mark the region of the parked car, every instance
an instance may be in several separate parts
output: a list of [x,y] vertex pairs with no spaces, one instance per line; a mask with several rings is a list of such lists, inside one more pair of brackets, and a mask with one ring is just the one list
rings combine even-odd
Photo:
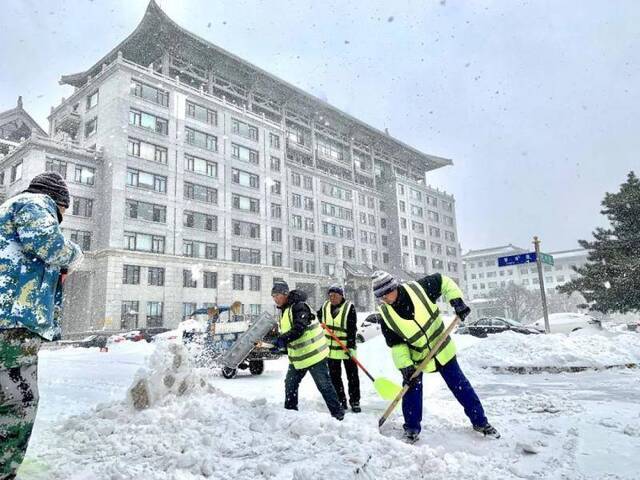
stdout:
[[[550,333],[568,333],[585,328],[594,329],[602,329],[602,325],[600,321],[589,315],[580,313],[563,312],[565,313],[555,313],[549,315],[549,319]],[[545,323],[544,318],[541,318],[529,325],[543,332],[545,331]]]
[[456,334],[469,334],[478,337],[483,338],[490,334],[494,334],[509,331],[524,334],[538,334],[541,332],[535,328],[527,326],[513,320],[500,317],[484,317],[476,320],[468,320],[456,330]]
[[381,330],[380,323],[382,319],[380,315],[376,313],[365,316],[364,320],[360,321],[361,314],[358,314],[358,322],[356,340],[359,343],[365,342],[378,335],[381,334]]

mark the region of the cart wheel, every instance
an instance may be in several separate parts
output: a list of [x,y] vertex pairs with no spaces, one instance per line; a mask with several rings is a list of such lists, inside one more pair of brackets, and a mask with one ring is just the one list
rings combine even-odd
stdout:
[[357,334],[356,339],[357,342],[360,343],[364,343],[365,341],[364,337],[360,334]]
[[231,379],[235,377],[238,370],[226,367],[223,367],[222,369],[222,373],[223,377],[227,379]]
[[251,374],[254,375],[259,375],[263,373],[264,369],[264,361],[262,360],[254,360],[249,362],[249,369]]

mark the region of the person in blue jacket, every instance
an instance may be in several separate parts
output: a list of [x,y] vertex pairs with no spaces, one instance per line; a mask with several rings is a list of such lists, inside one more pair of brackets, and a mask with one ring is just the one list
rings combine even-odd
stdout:
[[83,256],[79,247],[64,237],[59,226],[70,199],[69,192],[63,178],[57,173],[48,172],[34,177],[26,191],[7,200],[0,207],[0,480],[15,478],[16,472],[25,455],[35,419],[38,404],[37,357],[41,342],[60,338],[59,318],[62,306],[62,286],[65,276],[82,261]]

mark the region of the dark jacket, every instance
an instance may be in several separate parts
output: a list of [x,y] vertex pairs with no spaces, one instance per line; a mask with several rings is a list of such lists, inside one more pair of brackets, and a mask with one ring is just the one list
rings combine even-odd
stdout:
[[287,307],[291,307],[292,313],[292,328],[287,332],[278,337],[288,343],[301,337],[306,329],[316,317],[305,302],[307,298],[307,294],[301,290],[290,290],[287,303],[281,307],[277,307],[283,312]]
[[[415,313],[413,304],[404,286],[398,286],[398,298],[391,306],[402,318],[409,319],[413,319]],[[442,279],[441,274],[435,273],[436,274],[428,275],[417,281],[422,287],[431,301],[435,303],[441,295]],[[387,326],[385,321],[381,319],[380,323],[382,332],[386,342],[389,347],[400,344],[405,343],[403,339]]]
[[[356,348],[357,320],[357,316],[355,306],[351,303],[351,307],[347,315],[347,348],[352,349]],[[343,301],[339,305],[335,306],[331,305],[331,312],[332,316],[335,316],[340,307],[344,304],[346,300],[343,297]],[[317,312],[317,317],[320,322],[323,322],[323,308],[320,308]]]

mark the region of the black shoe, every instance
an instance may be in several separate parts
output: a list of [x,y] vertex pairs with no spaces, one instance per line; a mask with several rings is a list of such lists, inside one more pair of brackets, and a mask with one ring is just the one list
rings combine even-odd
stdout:
[[404,434],[404,438],[406,442],[412,444],[416,443],[419,439],[419,433],[415,432],[405,431]]
[[339,421],[343,421],[345,415],[343,414],[345,413],[339,413],[341,414],[332,415],[335,419]]
[[361,406],[360,408],[359,404],[354,404],[351,406],[351,410],[355,413],[361,413]]
[[342,400],[340,403],[342,407],[345,411],[348,409],[348,406],[346,401],[342,402]]
[[489,436],[497,439],[501,436],[497,430],[492,426],[488,423],[483,426],[473,426],[473,429],[478,432],[483,434],[485,436]]

